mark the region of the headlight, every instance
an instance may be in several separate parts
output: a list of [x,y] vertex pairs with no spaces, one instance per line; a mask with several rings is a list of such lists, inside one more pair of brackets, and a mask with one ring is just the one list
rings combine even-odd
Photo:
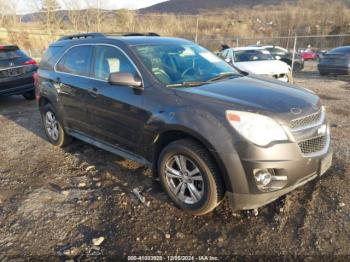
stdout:
[[285,132],[281,126],[277,122],[270,118],[266,116],[258,114],[245,112],[236,111],[228,110],[226,113],[226,117],[229,122],[232,126],[237,132],[248,140],[257,145],[261,146],[265,146],[274,141],[282,141],[289,140]]

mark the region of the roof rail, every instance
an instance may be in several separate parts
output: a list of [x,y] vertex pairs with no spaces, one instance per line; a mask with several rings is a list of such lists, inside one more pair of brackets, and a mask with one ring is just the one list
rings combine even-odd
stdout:
[[160,37],[160,35],[156,33],[150,32],[146,33],[128,33],[121,35],[126,37],[131,36],[149,36]]
[[60,38],[58,41],[72,40],[81,39],[92,38],[105,37],[105,35],[101,33],[86,33],[84,34],[78,34],[65,36]]

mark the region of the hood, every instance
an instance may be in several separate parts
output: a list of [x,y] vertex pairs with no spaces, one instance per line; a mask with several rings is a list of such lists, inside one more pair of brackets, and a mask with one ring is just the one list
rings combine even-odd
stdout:
[[[222,104],[226,109],[256,112],[267,115],[273,115],[281,119],[289,121],[296,118],[313,113],[320,109],[320,101],[319,97],[306,89],[299,88],[276,80],[268,80],[255,76],[244,76],[208,84],[196,87],[186,88],[180,88],[176,89],[177,94],[183,98],[196,99],[191,103],[205,102],[205,106]],[[301,109],[301,113],[297,116],[291,113],[292,108]],[[202,97],[199,101],[198,96]]]
[[265,61],[259,61],[239,62],[235,62],[234,65],[243,71],[260,75],[268,75],[283,74],[287,74],[289,71],[289,66],[285,63],[281,61],[277,60],[267,60]]

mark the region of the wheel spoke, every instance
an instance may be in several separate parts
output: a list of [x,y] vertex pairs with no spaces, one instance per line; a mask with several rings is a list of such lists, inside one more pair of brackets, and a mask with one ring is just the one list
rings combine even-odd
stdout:
[[199,169],[196,167],[191,171],[190,170],[189,175],[192,176],[196,175],[196,174],[200,173]]
[[53,120],[52,113],[51,112],[47,112],[47,117],[50,122],[54,121]]
[[51,121],[47,118],[46,119],[46,125],[49,126],[51,125]]
[[180,191],[178,195],[178,196],[180,199],[180,200],[184,201],[185,197],[185,195],[186,185],[183,183],[182,183]]
[[203,177],[200,175],[196,176],[192,176],[191,179],[191,180],[196,181],[203,181]]
[[182,172],[183,172],[187,171],[186,163],[184,157],[185,156],[179,155],[177,156],[175,156],[175,160],[178,166]]
[[54,128],[53,131],[53,138],[56,140],[58,137],[58,133],[59,133],[57,128]]
[[201,194],[200,193],[197,189],[193,183],[188,184],[187,186],[192,197],[195,201],[197,201],[201,198]]
[[175,178],[180,179],[182,178],[182,176],[180,172],[180,171],[175,170],[175,169],[168,166],[166,166],[166,175],[171,178]]
[[173,191],[175,195],[178,195],[179,192],[183,185],[184,185],[183,182],[180,182],[174,189]]

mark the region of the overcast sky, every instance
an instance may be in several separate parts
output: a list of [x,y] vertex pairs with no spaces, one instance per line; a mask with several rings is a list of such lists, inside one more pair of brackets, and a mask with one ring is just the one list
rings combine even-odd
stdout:
[[[146,7],[155,4],[166,1],[167,0],[100,0],[100,2],[101,8],[106,9],[118,9],[122,8],[135,9]],[[35,11],[36,11],[34,7],[35,6],[32,2],[32,1],[36,1],[40,4],[41,0],[18,0],[19,5],[17,11],[18,9],[18,13],[29,13]],[[85,3],[90,1],[91,3],[95,2],[96,4],[99,0],[58,0],[64,8],[64,2],[74,1],[74,2],[78,3],[81,8],[87,7]]]

